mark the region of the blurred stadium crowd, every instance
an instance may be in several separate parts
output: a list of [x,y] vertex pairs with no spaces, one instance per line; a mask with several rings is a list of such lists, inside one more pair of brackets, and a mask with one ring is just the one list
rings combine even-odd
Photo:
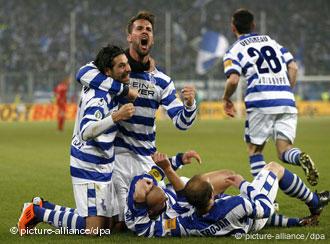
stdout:
[[[327,16],[330,11],[330,2],[326,0],[311,1],[307,0],[277,1],[267,0],[263,1],[253,0],[248,1],[228,0],[224,1],[208,0],[175,0],[167,1],[163,0],[145,1],[124,0],[120,1],[110,0],[68,0],[64,1],[54,0],[16,0],[10,1],[0,0],[0,73],[31,71],[41,77],[45,74],[54,73],[62,74],[70,72],[70,13],[75,10],[76,16],[76,53],[75,58],[77,67],[94,58],[95,53],[101,46],[110,42],[126,47],[126,24],[129,18],[138,11],[143,9],[152,11],[156,15],[155,44],[152,54],[156,59],[159,66],[165,68],[165,11],[171,12],[171,76],[176,79],[205,79],[194,71],[198,47],[198,40],[204,28],[222,33],[232,44],[235,40],[230,28],[230,20],[232,12],[239,7],[245,7],[251,9],[257,17],[257,30],[260,30],[260,12],[265,13],[265,25],[266,33],[288,48],[304,66],[306,75],[329,75],[330,51],[330,20]],[[219,79],[224,79],[222,64],[220,63],[212,72],[212,78]]]

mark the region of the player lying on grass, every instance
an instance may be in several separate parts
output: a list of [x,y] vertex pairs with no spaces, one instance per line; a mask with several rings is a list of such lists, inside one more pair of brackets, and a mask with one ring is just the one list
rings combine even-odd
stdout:
[[[299,198],[296,194],[292,194],[297,186],[300,190],[300,193],[305,195],[308,200],[306,203],[310,211],[311,215],[303,219],[306,225],[314,225],[318,224],[320,215],[323,209],[328,203],[330,199],[329,191],[318,193],[311,192],[298,176],[295,175],[276,162],[271,162],[263,168],[251,183],[246,181],[241,175],[237,175],[229,176],[226,181],[240,190],[241,194],[237,196],[230,196],[219,199],[214,198],[215,193],[212,185],[199,175],[193,177],[184,187],[184,194],[188,202],[196,208],[193,214],[180,219],[180,223],[184,226],[189,235],[206,236],[218,236],[231,235],[237,233],[246,233],[260,230],[265,226],[268,219],[274,211],[273,204],[277,194],[278,186],[289,196]],[[168,171],[172,174],[171,170],[165,170],[166,176]]]
[[[192,234],[186,227],[186,220],[185,216],[191,216],[194,212],[194,207],[187,203],[183,189],[188,179],[179,178],[165,155],[161,153],[156,153],[153,157],[156,163],[163,169],[171,184],[164,188],[160,187],[151,175],[145,174],[135,177],[131,183],[130,187],[126,209],[125,220],[127,227],[139,236],[153,237],[170,236],[183,236]],[[234,171],[226,170],[221,170],[204,174],[200,176],[204,181],[211,183],[215,199],[223,199],[231,197],[223,193],[231,184],[227,179],[235,175]],[[302,219],[296,218],[288,218],[279,214],[274,214],[269,219],[267,224],[271,226],[281,226],[286,227],[311,225],[312,218],[306,218]]]
[[[99,234],[101,233],[92,232],[92,227],[96,230],[101,231],[102,228],[106,230],[102,233],[109,233],[110,226],[109,221],[97,229],[93,226],[88,225],[88,216],[82,216],[79,212],[82,210],[60,206],[45,200],[39,197],[34,197],[32,202],[24,204],[23,210],[18,223],[19,232],[21,235],[28,233],[28,229],[33,229],[38,223],[47,223],[57,228],[67,228],[70,230],[74,230],[76,234]],[[175,170],[186,164],[190,164],[193,158],[200,162],[201,162],[200,156],[194,151],[188,151],[184,153],[179,153],[170,160],[172,166]],[[149,177],[160,179],[162,171],[154,168],[149,172]],[[111,202],[104,202],[102,203],[107,206],[113,203],[112,199]],[[82,203],[77,203],[77,206],[81,206]],[[109,206],[110,208],[115,206]]]
[[[118,108],[118,103],[115,97],[106,92],[83,87],[75,124],[71,146],[70,171],[72,178],[74,194],[78,215],[74,213],[57,211],[53,212],[47,211],[42,208],[38,208],[31,203],[25,204],[18,225],[21,235],[23,230],[26,229],[31,220],[50,222],[57,227],[67,227],[75,229],[87,229],[96,228],[100,229],[109,228],[109,224],[113,216],[118,215],[118,206],[116,194],[113,185],[112,175],[115,156],[113,143],[117,130],[117,122],[131,118],[134,112],[134,107],[131,102]],[[101,72],[105,75],[124,83],[129,81],[130,66],[127,58],[124,52],[121,48],[114,46],[108,46],[101,49],[94,60],[93,65]]]

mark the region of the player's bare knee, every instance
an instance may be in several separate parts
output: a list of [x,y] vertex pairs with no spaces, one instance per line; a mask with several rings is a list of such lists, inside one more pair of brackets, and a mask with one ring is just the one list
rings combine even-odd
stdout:
[[264,167],[264,168],[274,173],[277,177],[281,178],[283,175],[284,171],[284,167],[278,163],[273,161],[269,163]]

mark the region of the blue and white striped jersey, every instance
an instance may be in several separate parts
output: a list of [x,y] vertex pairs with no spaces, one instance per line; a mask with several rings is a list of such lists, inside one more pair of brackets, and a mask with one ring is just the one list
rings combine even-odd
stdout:
[[288,50],[266,35],[251,34],[247,34],[241,36],[231,47],[223,57],[225,76],[229,77],[231,73],[236,73],[245,76],[247,83],[247,87],[245,97],[245,103],[247,111],[257,110],[265,114],[293,113],[297,113],[294,96],[289,81],[287,71],[287,64],[293,60],[293,56]]
[[116,124],[102,134],[93,139],[85,141],[82,139],[82,135],[86,128],[94,122],[101,120],[118,108],[118,102],[111,97],[109,93],[102,91],[83,87],[81,94],[81,98],[77,112],[76,119],[71,147],[70,166],[71,175],[74,183],[99,182],[108,182],[111,180],[114,161],[115,160],[114,149],[114,141],[117,130]]
[[[135,113],[129,120],[118,122],[118,133],[115,141],[116,153],[127,152],[132,152],[139,156],[142,160],[156,151],[155,139],[156,133],[155,117],[157,109],[161,106],[164,108],[176,127],[181,130],[186,130],[191,126],[196,116],[196,104],[191,108],[186,108],[180,100],[176,96],[176,90],[173,81],[167,75],[156,69],[152,72],[131,72],[130,77],[130,86],[139,90],[139,97],[134,101]],[[103,76],[96,68],[90,70],[91,65],[87,65],[90,68],[82,67],[78,73],[77,80],[83,84],[106,92],[111,91],[113,84],[110,82],[101,82],[109,77]],[[119,103],[126,103],[125,99],[120,99]]]
[[241,194],[237,196],[226,196],[224,195],[219,198],[215,199],[214,204],[210,211],[208,213],[201,216],[196,213],[186,216],[178,217],[181,224],[185,229],[189,235],[204,236],[219,236],[232,235],[236,233],[248,233],[252,228],[255,220],[268,218],[273,214],[274,210],[273,204],[267,195],[271,188],[272,187],[270,183],[274,183],[276,180],[276,176],[271,172],[266,176],[266,180],[261,191],[254,188],[250,183],[245,181],[241,184],[240,189]]
[[155,185],[157,183],[153,177],[147,174],[143,175],[135,176],[132,181],[130,187],[127,200],[127,205],[125,209],[125,222],[128,228],[134,232],[138,236],[152,237],[175,236],[184,236],[188,234],[185,229],[180,223],[180,218],[177,216],[183,216],[194,210],[187,202],[181,202],[186,200],[185,199],[171,190],[163,189],[167,197],[166,208],[162,214],[155,219],[149,218],[147,206],[146,205],[136,204],[133,197],[134,195],[136,182],[142,178],[149,178],[153,180]]

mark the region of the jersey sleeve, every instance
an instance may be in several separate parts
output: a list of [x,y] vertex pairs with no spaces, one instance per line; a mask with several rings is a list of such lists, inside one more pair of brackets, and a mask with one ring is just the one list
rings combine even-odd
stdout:
[[285,63],[288,64],[292,61],[294,61],[294,57],[293,56],[285,47],[281,47],[280,50]]
[[170,157],[169,160],[173,169],[174,171],[175,169],[175,171],[183,166],[183,160],[182,162],[183,153],[177,153],[177,155]]
[[237,73],[235,74],[241,75],[242,71],[242,68],[239,62],[229,50],[224,56],[223,58],[224,72],[226,77],[228,77],[233,73]]
[[95,89],[101,90],[115,95],[119,95],[123,92],[124,88],[124,85],[120,82],[109,77],[100,72],[96,67],[96,66],[91,63],[81,67],[79,70],[76,75],[76,80],[81,84],[88,87]]
[[192,107],[188,107],[184,106],[181,100],[176,97],[176,90],[174,86],[172,79],[166,86],[163,90],[162,96],[161,98],[161,102],[160,102],[162,106],[166,111],[168,115],[172,120],[173,123],[178,129],[182,130],[186,130],[191,127],[196,117],[197,113],[197,110],[196,101]]
[[106,116],[104,110],[105,112],[105,107],[107,106],[106,101],[102,98],[98,98],[92,97],[86,104],[85,110],[84,111],[83,116],[80,122],[80,135],[79,135],[82,140],[83,136],[83,135],[87,127],[91,126],[94,123],[101,120]]

